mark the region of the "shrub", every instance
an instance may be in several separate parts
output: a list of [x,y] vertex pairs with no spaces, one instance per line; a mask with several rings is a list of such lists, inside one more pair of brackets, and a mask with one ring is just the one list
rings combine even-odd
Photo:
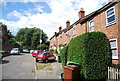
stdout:
[[80,72],[81,76],[88,80],[99,79],[106,79],[107,77],[107,70],[108,66],[111,66],[111,56],[112,56],[111,54],[109,42],[105,34],[101,32],[90,32],[86,33],[71,40],[68,47],[69,47],[68,50],[68,61],[71,61],[79,63],[81,66],[81,70]]
[[56,48],[54,51],[54,54],[58,54],[58,52]]
[[54,51],[54,50],[55,49],[51,49],[49,50],[52,55]]
[[63,66],[65,66],[67,62],[67,52],[68,46],[64,47],[64,48],[60,50],[60,58]]

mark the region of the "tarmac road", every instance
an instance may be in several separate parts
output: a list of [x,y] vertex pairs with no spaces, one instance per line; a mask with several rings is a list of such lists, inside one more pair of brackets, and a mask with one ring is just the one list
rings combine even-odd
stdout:
[[3,57],[2,64],[2,79],[35,79],[36,75],[35,76],[35,71],[34,60],[32,56],[30,55],[32,54],[25,53],[27,54],[23,53],[19,55],[11,55],[4,58]]

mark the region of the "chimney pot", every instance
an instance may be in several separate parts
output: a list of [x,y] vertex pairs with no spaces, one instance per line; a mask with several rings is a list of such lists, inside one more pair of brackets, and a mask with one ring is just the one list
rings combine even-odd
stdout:
[[61,32],[62,31],[62,27],[60,26],[59,28],[59,32]]
[[66,27],[69,27],[70,26],[70,22],[71,21],[67,20],[66,25]]
[[54,32],[56,36],[57,33],[58,32]]
[[85,12],[83,8],[82,7],[78,13],[79,18],[83,18],[85,16]]

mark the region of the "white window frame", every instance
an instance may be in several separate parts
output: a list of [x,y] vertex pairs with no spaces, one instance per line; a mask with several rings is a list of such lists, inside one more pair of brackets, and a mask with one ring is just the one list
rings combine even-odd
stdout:
[[[108,26],[116,23],[115,11],[115,7],[114,6],[110,8],[107,10],[106,11],[106,26]],[[115,13],[109,16],[107,16],[107,11],[108,11],[112,8],[113,8],[114,12]],[[109,19],[112,15],[113,17],[114,15],[115,19],[114,21],[108,22],[108,17]]]
[[69,38],[69,35],[70,37],[68,30],[66,33],[66,37]]
[[2,31],[0,31],[0,35],[2,36]]
[[[95,31],[94,30],[93,28],[93,31],[91,30],[90,30],[92,27],[94,28],[94,21],[95,20],[90,20],[89,23],[89,28],[89,32],[91,32]],[[91,27],[91,22],[93,22],[93,26],[92,26]]]
[[67,30],[66,35],[66,37],[71,40],[72,38]]
[[[117,55],[118,53],[118,47],[117,42],[117,38],[113,38],[115,39],[109,39],[109,43],[111,41],[116,41],[116,47],[111,47],[111,51],[112,50],[116,49],[117,51]],[[118,59],[118,55],[116,56],[112,56],[112,59]]]
[[74,25],[73,28],[73,35],[76,35],[76,25]]

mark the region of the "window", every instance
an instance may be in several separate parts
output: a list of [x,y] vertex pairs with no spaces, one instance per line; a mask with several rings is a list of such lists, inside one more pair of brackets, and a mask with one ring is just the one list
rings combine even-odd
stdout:
[[0,35],[2,36],[2,31],[0,31]]
[[66,32],[66,37],[70,38],[68,37],[70,37],[69,32]]
[[66,32],[66,37],[71,40],[72,38],[70,36],[69,32]]
[[117,43],[117,39],[111,39],[109,40],[112,52],[112,59],[118,59],[118,52]]
[[116,23],[115,22],[115,9],[116,8],[113,7],[109,8],[106,12],[106,21],[107,25],[110,24]]
[[89,31],[92,32],[94,31],[94,21],[92,19],[89,23]]
[[76,35],[76,26],[74,24],[73,29],[73,35]]
[[2,43],[2,39],[0,39],[0,43]]

